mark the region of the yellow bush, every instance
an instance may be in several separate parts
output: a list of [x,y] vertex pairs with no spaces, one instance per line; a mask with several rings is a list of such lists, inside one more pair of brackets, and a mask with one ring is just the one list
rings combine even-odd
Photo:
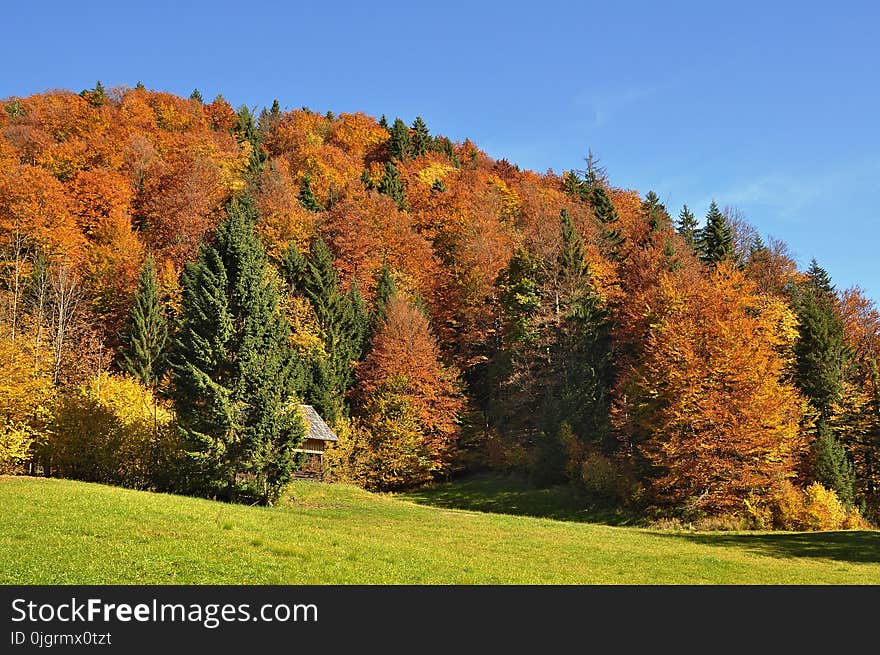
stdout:
[[848,513],[846,507],[842,504],[833,490],[825,489],[819,482],[814,482],[805,489],[805,515],[806,529],[815,530],[832,530],[841,529],[846,522]]
[[0,340],[0,471],[11,471],[31,457],[31,444],[44,433],[51,411],[54,389],[49,375],[42,371],[35,371],[35,359],[33,354],[25,352],[21,346],[22,340],[14,341],[3,336]]
[[48,460],[53,472],[59,476],[140,488],[156,487],[156,480],[170,474],[169,468],[176,452],[176,441],[170,412],[156,402],[151,391],[132,378],[103,374],[63,396],[60,400],[47,447]]
[[35,437],[33,430],[27,425],[20,423],[15,424],[7,423],[0,423],[0,473],[8,473],[15,472],[17,466],[30,458],[30,449]]
[[772,517],[772,527],[785,530],[831,530],[866,528],[866,523],[855,508],[847,508],[839,499],[834,491],[827,489],[816,481],[803,490],[799,489],[786,479],[775,487],[766,504]]

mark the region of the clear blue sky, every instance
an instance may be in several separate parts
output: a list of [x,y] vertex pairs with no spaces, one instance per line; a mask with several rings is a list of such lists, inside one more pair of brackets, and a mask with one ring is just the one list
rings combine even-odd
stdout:
[[880,299],[878,184],[880,180],[880,40],[877,35],[880,11],[874,3],[716,2],[417,2],[168,2],[20,2],[4,6],[1,48],[0,98],[60,88],[78,91],[100,80],[107,86],[143,84],[187,96],[196,86],[208,100],[219,92],[234,105],[265,106],[277,97],[283,107],[398,115],[408,121],[421,114],[432,131],[459,140],[469,137],[490,154],[539,171],[581,167],[588,147],[598,156],[616,185],[657,192],[674,215],[686,202],[702,217],[711,199],[739,208],[761,233],[787,240],[803,268],[814,255],[842,288],[859,283],[873,298]]

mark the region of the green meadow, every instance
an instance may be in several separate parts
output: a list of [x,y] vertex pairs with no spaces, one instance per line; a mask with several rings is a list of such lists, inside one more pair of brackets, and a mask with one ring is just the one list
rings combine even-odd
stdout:
[[875,584],[880,583],[880,532],[756,533],[665,531],[630,525],[626,516],[587,514],[561,491],[540,492],[488,478],[433,486],[412,494],[378,495],[346,485],[297,480],[275,507],[248,507],[186,497],[144,492],[67,480],[0,476],[0,584]]

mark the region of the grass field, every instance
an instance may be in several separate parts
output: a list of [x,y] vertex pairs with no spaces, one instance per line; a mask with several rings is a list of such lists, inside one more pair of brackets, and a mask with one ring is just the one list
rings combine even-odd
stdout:
[[[424,506],[403,497],[370,494],[354,487],[297,481],[277,508],[248,507],[55,479],[0,477],[0,584],[315,584],[580,583],[635,584],[822,583],[880,584],[880,533],[871,531],[824,533],[698,533],[674,532]],[[507,499],[509,509],[543,505],[520,489]],[[454,495],[452,487],[422,491],[419,502],[432,502],[431,496]]]

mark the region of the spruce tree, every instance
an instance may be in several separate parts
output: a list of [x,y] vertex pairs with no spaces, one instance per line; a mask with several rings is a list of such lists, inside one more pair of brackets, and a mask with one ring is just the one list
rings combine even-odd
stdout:
[[379,192],[389,196],[395,203],[400,210],[404,210],[408,209],[403,184],[399,176],[399,172],[394,163],[389,161],[385,165],[385,171],[382,179],[378,187]]
[[562,243],[558,259],[560,268],[566,281],[576,284],[582,281],[585,271],[585,255],[583,243],[568,210],[563,208],[560,215],[560,226]]
[[663,254],[664,261],[666,265],[666,269],[671,272],[674,272],[682,269],[683,265],[679,258],[672,240],[667,240],[664,247]]
[[152,257],[148,257],[141,270],[138,287],[130,313],[129,322],[122,338],[120,369],[137,378],[147,387],[154,387],[161,377],[165,369],[166,360],[167,322],[162,310],[155,266]]
[[[587,264],[581,238],[566,212],[561,217],[562,252],[559,262],[564,282],[561,306],[565,311],[558,341],[559,354],[556,359],[559,369],[548,385],[554,405],[558,405],[559,413],[556,418],[567,422],[581,440],[605,447],[610,433],[610,412],[609,389],[611,382],[611,358],[610,315],[598,295]],[[549,432],[554,434],[560,427],[555,420]]]
[[396,118],[390,130],[389,151],[389,160],[393,161],[397,160],[401,161],[406,160],[410,152],[410,139],[409,128],[400,118]]
[[[599,222],[602,228],[601,237],[601,248],[603,255],[614,261],[620,261],[623,242],[623,238],[619,229],[619,216],[603,184],[594,182],[589,195],[589,200],[595,217]],[[591,183],[588,178],[587,183]]]
[[607,174],[605,168],[599,165],[599,159],[593,155],[590,148],[585,158],[586,168],[584,171],[584,177],[583,181],[585,192],[587,198],[597,186],[605,186],[607,182]]
[[763,256],[768,253],[768,249],[760,236],[761,235],[756,235],[749,249],[749,259],[752,261]]
[[817,260],[813,258],[807,271],[807,278],[806,287],[813,293],[815,297],[825,300],[831,303],[835,301],[836,295],[835,288],[827,271],[818,264]]
[[323,211],[324,207],[320,203],[315,195],[311,186],[311,179],[309,174],[305,174],[301,182],[298,198],[301,205],[307,210],[315,212]]
[[294,450],[305,436],[305,426],[297,411],[295,364],[289,344],[289,326],[279,307],[278,291],[267,276],[267,258],[253,227],[258,217],[252,199],[245,197],[227,204],[227,217],[218,225],[213,245],[202,244],[197,261],[188,263],[182,276],[182,308],[173,361],[174,384],[173,393],[181,433],[187,450],[188,462],[179,485],[182,491],[207,497],[247,503],[272,503],[291,477],[298,461]]
[[353,382],[352,363],[359,360],[363,354],[367,320],[365,304],[355,283],[348,294],[344,294],[339,284],[338,273],[334,267],[332,254],[324,241],[319,238],[312,242],[308,257],[303,257],[292,243],[281,271],[293,292],[300,294],[309,301],[318,323],[327,358],[312,363],[312,381],[305,395],[326,420],[333,422],[346,411],[345,395]]
[[200,104],[204,104],[204,101],[202,96],[198,88],[194,89],[190,96],[190,100],[194,100]]
[[733,235],[732,230],[725,216],[719,209],[716,203],[712,200],[706,219],[706,225],[699,233],[698,245],[701,262],[708,265],[714,265],[725,260],[732,259],[734,255],[733,248]]
[[348,296],[348,302],[351,309],[350,332],[352,345],[351,349],[352,355],[354,360],[362,360],[365,354],[367,338],[370,330],[370,316],[366,301],[360,291],[356,277],[352,281]]
[[456,168],[460,167],[460,163],[457,158],[454,151],[454,147],[451,141],[448,137],[443,136],[435,138],[433,148],[437,151],[446,155],[446,156],[453,164]]
[[384,129],[390,132],[390,128],[386,117],[383,113],[378,121],[378,125]]
[[377,276],[374,296],[375,302],[371,322],[374,332],[384,320],[388,303],[397,292],[396,285],[391,273],[391,270],[387,262],[383,262],[383,265]]
[[585,200],[586,186],[583,180],[582,181],[575,170],[565,171],[563,175],[563,191],[574,199]]
[[585,446],[600,450],[611,447],[610,415],[611,355],[610,315],[596,292],[585,254],[582,240],[567,211],[563,210],[560,218],[561,246],[556,265],[558,282],[553,302],[557,316],[556,326],[543,349],[549,354],[537,377],[539,382],[533,392],[540,398],[537,412],[541,437],[537,441],[535,474],[546,483],[563,480],[565,458],[560,456],[559,433],[567,431]]
[[240,142],[249,144],[250,152],[248,169],[251,178],[254,183],[268,160],[268,154],[262,147],[263,136],[258,128],[252,111],[243,104],[236,113],[237,122],[232,131]]
[[813,475],[814,479],[828,489],[834,490],[841,502],[847,505],[852,505],[854,501],[855,477],[854,468],[845,449],[826,426],[821,425],[813,445]]
[[798,339],[795,345],[796,366],[795,381],[802,392],[818,412],[820,423],[826,423],[831,416],[834,404],[839,400],[842,392],[846,353],[843,324],[836,311],[834,290],[827,272],[813,259],[807,280],[797,292],[795,306],[798,319]]
[[672,221],[666,209],[655,192],[649,191],[641,205],[641,208],[645,215],[647,220],[650,233],[656,233],[671,225]]
[[676,231],[684,240],[692,250],[695,250],[697,245],[698,227],[699,224],[694,215],[685,204],[680,212],[676,226]]
[[412,133],[410,141],[410,152],[412,157],[417,157],[426,154],[431,146],[432,140],[428,128],[421,117],[417,116],[412,126]]

